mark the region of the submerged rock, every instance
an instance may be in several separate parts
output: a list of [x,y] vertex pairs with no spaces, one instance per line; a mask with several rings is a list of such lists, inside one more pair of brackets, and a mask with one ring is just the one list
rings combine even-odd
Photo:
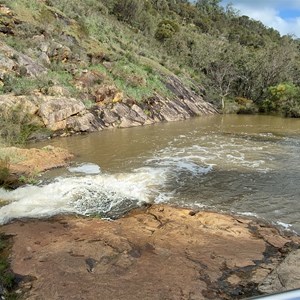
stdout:
[[[265,277],[277,268],[290,250],[290,247],[299,245],[300,239],[295,236],[281,236],[278,230],[250,219],[240,218],[209,212],[193,211],[161,205],[134,210],[125,217],[114,221],[108,221],[95,218],[84,218],[67,216],[57,217],[47,220],[38,220],[18,221],[0,228],[3,233],[13,235],[14,242],[11,257],[13,271],[19,274],[33,276],[32,289],[27,292],[26,299],[146,299],[241,299],[259,294],[258,285],[263,282]],[[281,237],[282,244],[281,248],[274,247],[267,242],[271,235]],[[294,260],[287,258],[283,264],[294,264]],[[295,277],[295,282],[299,283],[299,278]],[[266,228],[273,229],[266,232]]]

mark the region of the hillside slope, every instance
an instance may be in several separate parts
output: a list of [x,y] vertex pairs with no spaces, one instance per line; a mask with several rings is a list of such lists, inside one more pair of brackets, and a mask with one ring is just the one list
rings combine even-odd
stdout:
[[299,73],[300,68],[299,41],[287,36],[281,37],[277,31],[266,27],[261,23],[240,15],[229,6],[224,10],[216,0],[199,0],[192,3],[182,0],[150,0],[146,1],[128,0],[117,1],[113,0],[75,0],[3,0],[0,9],[0,84],[1,131],[1,136],[10,143],[48,136],[54,133],[65,134],[98,130],[103,128],[136,126],[155,122],[185,119],[195,115],[215,113],[216,109],[206,101],[225,111],[254,112],[259,109],[266,112],[278,112],[294,117],[300,116],[300,96]]
[[[51,135],[94,131],[112,127],[131,127],[163,121],[172,121],[185,119],[196,115],[216,113],[216,109],[202,99],[203,88],[194,84],[185,84],[186,77],[180,78],[156,61],[137,51],[138,45],[130,53],[114,46],[114,40],[109,40],[109,44],[96,39],[86,31],[85,26],[79,21],[70,18],[56,8],[41,1],[17,1],[17,4],[1,5],[0,14],[1,33],[0,50],[0,105],[3,127],[7,128],[6,132],[2,131],[9,142],[21,134],[22,139],[42,138]],[[112,19],[109,24],[124,27],[128,34],[133,34],[132,30]],[[20,127],[15,129],[10,126],[18,114]]]

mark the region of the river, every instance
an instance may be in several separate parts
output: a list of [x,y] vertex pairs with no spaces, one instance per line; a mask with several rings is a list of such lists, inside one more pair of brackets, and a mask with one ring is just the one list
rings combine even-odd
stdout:
[[146,202],[155,203],[164,202],[198,209],[211,210],[256,217],[277,225],[300,233],[300,119],[287,119],[271,116],[258,116],[227,115],[196,118],[181,122],[156,124],[151,126],[122,129],[108,130],[92,134],[54,139],[34,146],[43,146],[47,144],[67,148],[77,156],[69,168],[55,170],[46,173],[37,186],[26,186],[11,192],[0,190],[0,198],[8,201],[8,205],[0,208],[0,222],[4,223],[13,218],[32,217],[42,217],[64,213],[76,213],[88,215],[98,215],[111,218],[117,217],[129,209]]

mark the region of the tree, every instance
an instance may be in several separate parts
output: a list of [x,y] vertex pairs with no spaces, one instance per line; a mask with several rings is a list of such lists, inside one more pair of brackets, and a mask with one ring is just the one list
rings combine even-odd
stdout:
[[268,95],[267,99],[262,102],[261,108],[266,112],[278,112],[282,114],[287,117],[300,117],[300,87],[295,86],[293,83],[281,83],[276,86],[273,86],[268,89]]
[[195,5],[199,10],[200,11],[206,13],[206,14],[211,15],[217,12],[222,12],[223,10],[221,6],[220,7],[221,0],[197,0]]
[[135,0],[122,0],[116,2],[113,9],[113,14],[115,14],[119,20],[127,22],[132,24],[137,18],[143,9],[143,1]]

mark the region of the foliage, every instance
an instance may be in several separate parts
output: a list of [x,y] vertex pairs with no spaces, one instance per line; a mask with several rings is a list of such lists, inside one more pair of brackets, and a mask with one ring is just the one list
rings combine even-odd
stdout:
[[12,93],[12,92],[16,95],[27,95],[31,94],[34,90],[41,89],[39,88],[44,87],[44,85],[41,81],[36,78],[26,77],[17,77],[11,76],[7,75],[9,76],[5,76],[3,81],[4,85],[2,89],[4,94],[5,93]]
[[262,102],[261,109],[266,112],[278,112],[282,113],[285,117],[300,117],[300,87],[296,86],[291,83],[282,83],[278,85],[270,87],[268,93],[268,98]]
[[179,32],[179,25],[175,22],[171,20],[162,20],[158,25],[157,29],[155,33],[155,38],[160,41],[163,41],[172,37],[178,32]]
[[119,61],[109,70],[105,70],[106,74],[110,79],[111,81],[115,83],[118,89],[124,92],[127,97],[140,102],[140,101],[145,100],[150,97],[156,92],[160,93],[162,95],[167,96],[171,93],[169,91],[163,83],[161,76],[150,67],[146,65],[138,63],[134,61],[130,61],[125,58]]
[[143,1],[135,0],[121,0],[116,2],[113,8],[113,13],[117,16],[119,20],[127,22],[133,24],[137,19],[137,18],[140,14],[143,8]]
[[[205,99],[221,107],[229,103],[234,111],[245,112],[256,111],[257,105],[265,111],[282,113],[287,116],[298,116],[297,97],[291,97],[289,101],[280,101],[270,94],[269,87],[276,86],[287,81],[297,89],[300,85],[299,73],[300,69],[300,41],[288,36],[282,36],[274,29],[268,28],[260,22],[239,14],[230,5],[223,9],[220,0],[177,1],[171,0],[76,0],[72,1],[64,0],[2,0],[13,9],[22,21],[15,25],[15,35],[4,37],[4,41],[19,51],[32,53],[32,36],[43,34],[47,37],[69,47],[77,60],[62,62],[51,61],[50,70],[44,78],[29,78],[25,76],[4,79],[4,86],[0,88],[0,93],[13,92],[17,94],[31,94],[37,90],[47,94],[47,89],[53,84],[66,87],[72,96],[81,97],[81,93],[74,87],[74,64],[77,70],[97,68],[101,65],[111,83],[118,87],[125,96],[141,102],[157,92],[166,94],[163,77],[167,74],[173,74],[206,87]],[[254,102],[242,105],[235,102],[236,97],[250,99]],[[111,62],[112,68],[106,68],[100,63],[104,61]],[[144,71],[146,66],[151,66],[152,72]],[[89,108],[90,103],[82,96]],[[100,58],[95,62],[95,56]]]
[[3,158],[0,158],[0,185],[5,184],[5,183],[8,178],[10,173],[9,170],[9,158],[7,157]]
[[21,145],[25,144],[29,136],[35,131],[39,129],[38,125],[34,123],[31,116],[27,113],[25,108],[21,105],[13,108],[0,111],[0,136],[1,140],[3,140],[5,144],[10,145],[15,145],[13,144]]

